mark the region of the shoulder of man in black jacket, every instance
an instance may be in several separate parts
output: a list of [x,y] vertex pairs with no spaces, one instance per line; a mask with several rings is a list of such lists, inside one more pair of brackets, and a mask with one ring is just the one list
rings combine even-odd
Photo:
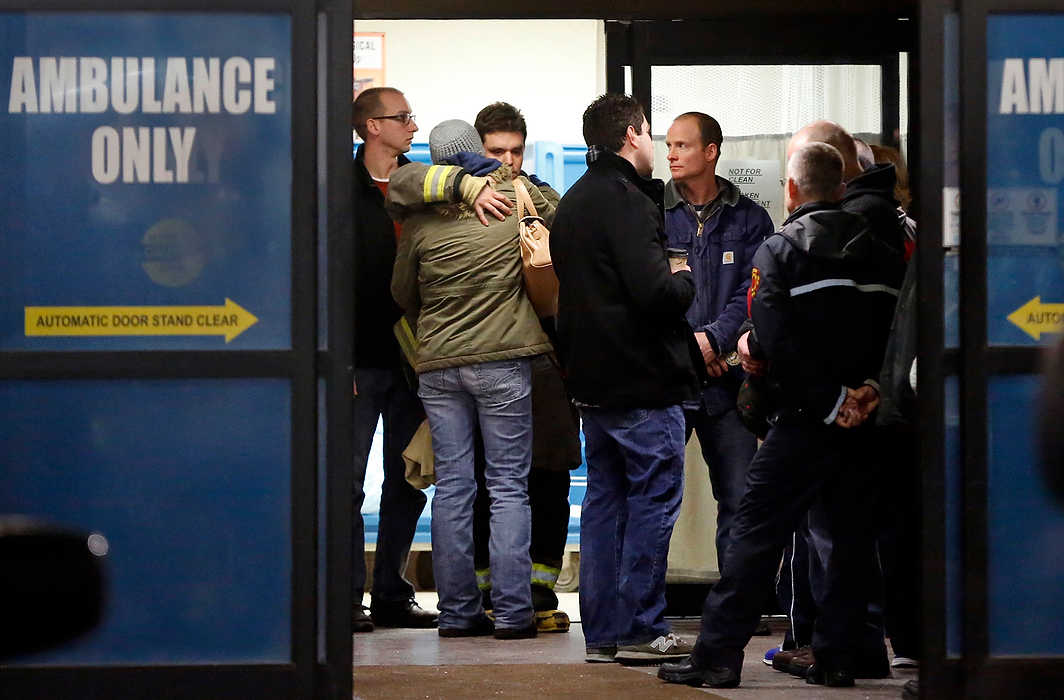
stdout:
[[843,210],[862,215],[866,218],[874,234],[881,240],[897,250],[904,250],[905,233],[904,222],[898,217],[898,203],[894,194],[896,179],[895,166],[889,162],[873,166],[848,182],[846,188],[846,193],[839,205]]

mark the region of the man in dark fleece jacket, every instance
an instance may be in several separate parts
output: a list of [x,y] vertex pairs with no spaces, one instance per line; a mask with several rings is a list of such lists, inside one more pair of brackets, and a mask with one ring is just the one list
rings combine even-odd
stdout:
[[705,601],[700,638],[690,659],[660,667],[659,677],[669,682],[728,687],[739,685],[744,649],[760,619],[761,587],[774,573],[783,547],[805,514],[824,522],[833,541],[832,560],[827,564],[813,640],[817,665],[808,680],[834,686],[854,685],[855,644],[864,620],[865,598],[860,551],[868,524],[861,493],[860,459],[865,439],[861,425],[878,402],[875,384],[903,266],[901,256],[871,233],[862,217],[840,210],[834,203],[843,197],[843,160],[836,149],[824,143],[811,143],[795,150],[788,163],[785,201],[790,215],[777,235],[770,237],[755,255],[749,296],[755,344],[768,364],[768,378],[781,392],[765,441],[750,466],[725,572]]
[[560,201],[550,239],[552,260],[560,283],[558,329],[562,363],[568,372],[569,388],[582,413],[588,481],[581,517],[580,607],[588,661],[653,662],[690,654],[690,644],[671,633],[664,616],[668,544],[682,496],[684,449],[683,402],[696,397],[696,378],[688,346],[689,329],[684,315],[694,296],[694,283],[687,265],[671,269],[663,245],[662,182],[652,179],[653,145],[642,107],[629,97],[607,93],[588,106],[583,118],[589,168]]

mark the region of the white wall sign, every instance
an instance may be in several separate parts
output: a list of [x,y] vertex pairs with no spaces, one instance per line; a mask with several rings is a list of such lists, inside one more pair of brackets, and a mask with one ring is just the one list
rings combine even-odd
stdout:
[[379,70],[384,67],[384,33],[362,33],[356,32],[354,36],[353,57],[354,69]]
[[778,227],[783,222],[783,188],[780,163],[776,160],[730,160],[719,163],[716,173],[729,180],[739,188],[742,193],[767,210],[773,221],[774,226]]
[[943,196],[943,247],[954,247],[960,245],[960,226],[961,204],[960,187],[946,187],[942,188]]
[[989,244],[1057,246],[1057,190],[1049,187],[989,187],[987,193],[987,224]]

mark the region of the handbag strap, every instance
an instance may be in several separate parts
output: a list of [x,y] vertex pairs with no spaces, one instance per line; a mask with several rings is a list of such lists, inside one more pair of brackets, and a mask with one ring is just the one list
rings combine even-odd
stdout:
[[517,196],[518,214],[518,220],[523,219],[525,215],[522,210],[528,209],[529,215],[538,217],[538,213],[526,187],[519,177],[513,180],[515,192]]

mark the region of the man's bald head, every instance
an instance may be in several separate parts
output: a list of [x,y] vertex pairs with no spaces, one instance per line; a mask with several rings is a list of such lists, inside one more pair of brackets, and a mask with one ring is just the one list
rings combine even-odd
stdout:
[[837,123],[826,120],[819,120],[804,127],[794,134],[788,145],[787,152],[788,159],[797,150],[808,143],[815,142],[826,143],[834,147],[841,154],[844,164],[844,179],[848,181],[860,174],[862,170],[858,162],[857,153],[853,138],[846,130]]

